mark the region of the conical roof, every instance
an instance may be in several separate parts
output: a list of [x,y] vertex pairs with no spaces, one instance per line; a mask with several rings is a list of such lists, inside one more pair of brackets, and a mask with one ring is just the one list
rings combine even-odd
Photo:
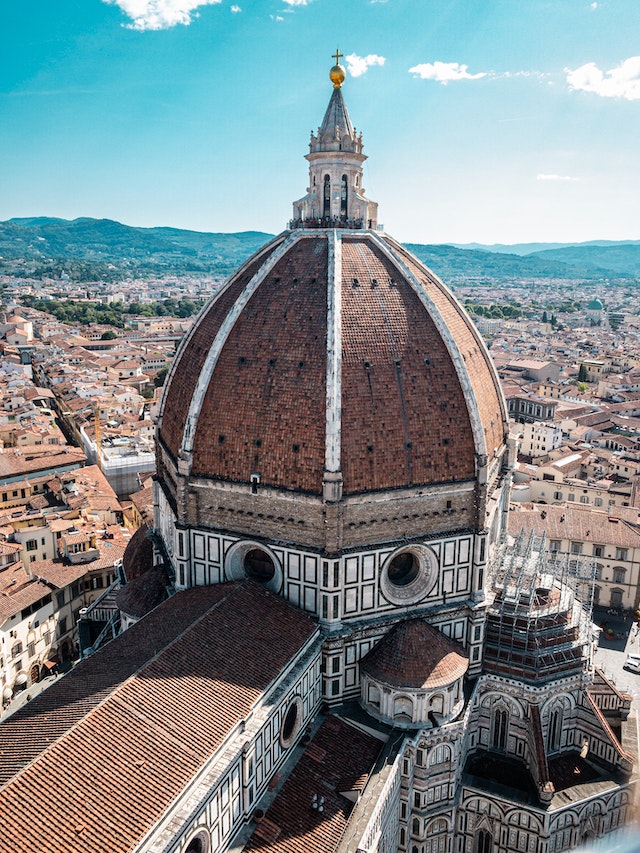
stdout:
[[340,88],[334,88],[322,123],[318,132],[318,141],[321,146],[327,143],[335,142],[339,142],[345,138],[353,139],[355,132]]

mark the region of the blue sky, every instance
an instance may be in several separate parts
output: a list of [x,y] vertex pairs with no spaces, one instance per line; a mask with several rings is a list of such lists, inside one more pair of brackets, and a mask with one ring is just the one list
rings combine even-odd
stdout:
[[640,17],[637,0],[239,0],[4,0],[0,36],[0,220],[22,216],[103,217],[141,226],[165,225],[209,231],[282,230],[291,214],[291,202],[306,192],[309,131],[320,124],[332,89],[327,75],[338,45],[349,73],[343,89],[353,122],[365,138],[365,192],[380,204],[380,220],[397,239],[424,243],[564,241],[640,238]]

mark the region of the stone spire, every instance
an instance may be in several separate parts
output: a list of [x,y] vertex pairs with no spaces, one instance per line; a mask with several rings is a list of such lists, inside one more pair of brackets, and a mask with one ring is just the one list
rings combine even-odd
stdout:
[[364,161],[362,134],[358,134],[351,121],[342,93],[342,84],[346,77],[346,71],[338,62],[342,55],[335,51],[336,64],[332,67],[329,75],[334,87],[323,121],[316,134],[311,133],[309,152],[306,157],[310,164],[308,194],[293,204],[293,214],[292,227],[324,227],[377,228],[377,203],[368,200],[364,194],[362,165]]

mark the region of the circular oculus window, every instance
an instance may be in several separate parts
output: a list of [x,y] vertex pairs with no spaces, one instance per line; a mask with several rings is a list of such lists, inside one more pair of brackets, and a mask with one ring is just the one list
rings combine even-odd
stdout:
[[283,748],[287,748],[291,746],[300,730],[303,714],[303,706],[302,699],[296,695],[289,705],[283,717],[280,732],[280,742]]
[[260,549],[254,548],[246,552],[244,559],[244,568],[247,576],[252,578],[262,583],[267,583],[272,580],[275,575],[276,569],[274,562],[268,553]]
[[400,605],[415,603],[423,599],[432,587],[437,577],[438,561],[434,552],[429,547],[413,545],[400,549],[391,554],[384,564],[382,570],[380,583],[382,593],[386,599],[392,603]]
[[236,542],[229,550],[225,558],[225,573],[228,580],[238,580],[248,577],[260,583],[274,592],[279,592],[282,584],[282,570],[277,558],[269,548],[257,542]]

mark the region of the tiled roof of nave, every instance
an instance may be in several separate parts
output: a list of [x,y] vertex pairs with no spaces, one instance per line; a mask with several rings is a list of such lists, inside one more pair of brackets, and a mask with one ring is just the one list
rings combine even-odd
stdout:
[[[68,853],[124,853],[133,849],[142,836],[154,825],[183,788],[293,656],[317,630],[306,615],[254,583],[248,581],[181,591],[92,657],[0,725],[0,752],[3,756],[0,796],[1,849],[18,850],[21,839],[29,839],[27,850],[63,849]],[[105,804],[109,803],[109,820],[105,819]],[[38,795],[48,790],[47,799]]]

